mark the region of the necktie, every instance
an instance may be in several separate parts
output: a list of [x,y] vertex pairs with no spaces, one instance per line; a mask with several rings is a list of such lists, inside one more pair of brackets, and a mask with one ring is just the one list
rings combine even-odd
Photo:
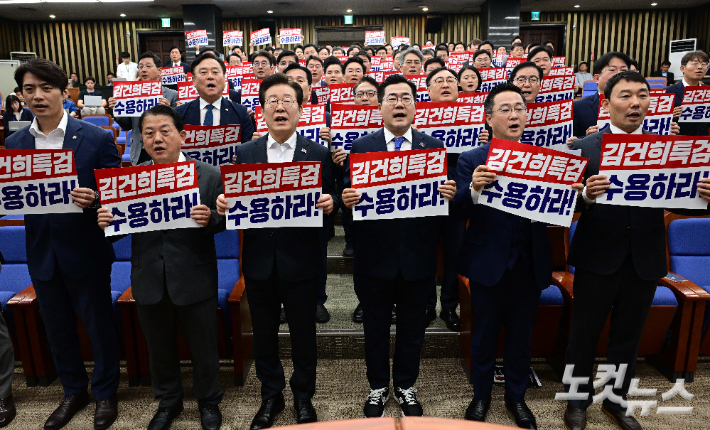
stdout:
[[405,140],[404,137],[395,137],[394,139],[395,151],[400,151],[403,141]]
[[213,124],[213,115],[212,111],[215,107],[211,104],[206,106],[207,110],[204,120],[203,125],[206,126],[212,126]]

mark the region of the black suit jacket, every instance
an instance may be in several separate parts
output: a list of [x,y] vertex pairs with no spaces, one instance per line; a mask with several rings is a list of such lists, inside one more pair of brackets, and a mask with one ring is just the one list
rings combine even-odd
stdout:
[[[603,203],[594,203],[588,206],[580,195],[577,204],[577,210],[581,215],[569,250],[568,261],[570,265],[603,275],[610,275],[620,267],[626,257],[630,252],[637,274],[644,280],[655,280],[667,275],[666,240],[663,208],[648,208],[614,205]],[[572,149],[582,149],[582,156],[590,159],[584,175],[584,184],[590,176],[599,174],[602,140],[603,134],[612,132],[607,128],[583,139],[573,142]],[[704,215],[708,211],[668,209],[673,212],[688,215]],[[654,134],[644,130],[644,134]]]
[[[246,142],[250,141],[255,130],[255,126],[245,107],[239,104],[234,103],[229,100],[222,98],[220,117],[220,125],[239,124],[241,128],[241,141]],[[177,107],[176,110],[182,117],[185,124],[197,125],[201,125],[200,118],[200,98],[194,100]]]
[[[324,259],[319,239],[320,227],[292,227],[290,228],[267,228],[245,229],[243,239],[242,269],[245,276],[257,280],[265,280],[269,278],[275,265],[280,279],[286,281],[299,281],[318,277]],[[332,162],[329,150],[297,133],[297,142],[293,157],[293,162],[308,161],[321,161],[322,194],[330,194],[335,203],[336,201],[333,175],[331,170]],[[268,134],[237,147],[237,164],[268,163],[267,151]]]
[[[405,280],[412,281],[435,276],[436,272],[439,237],[445,216],[432,216],[430,217],[356,221],[351,226],[354,255],[354,274],[383,279],[394,279],[400,270]],[[387,151],[384,133],[382,129],[374,133],[361,137],[353,142],[351,153],[362,153]],[[413,150],[443,148],[443,142],[412,129],[412,146]],[[344,188],[350,188],[350,160],[348,155],[344,164]]]
[[[14,133],[9,130],[9,123],[16,120],[14,114],[7,109],[3,114],[4,137],[7,138]],[[23,108],[21,114],[20,121],[33,121],[34,116],[28,108]]]
[[[222,179],[219,169],[196,159],[196,174],[199,188],[200,202],[211,209],[210,221],[206,227],[176,229],[138,233],[132,234],[131,281],[133,296],[140,305],[156,304],[162,299],[166,286],[171,301],[178,306],[184,306],[200,302],[215,296],[218,290],[218,270],[214,236],[225,229],[225,218],[216,212],[216,198],[223,193]],[[187,161],[192,159],[186,155]]]
[[[708,136],[708,128],[710,123],[706,122],[699,123],[695,122],[679,122],[678,123],[680,127],[680,135],[691,136]],[[685,88],[682,81],[666,87],[667,92],[675,94],[675,102],[674,106],[681,106]]]
[[[666,76],[666,81],[669,86],[675,82],[674,76],[674,73],[670,72],[667,72],[665,78]],[[660,70],[656,70],[658,71],[653,72],[652,77],[664,77],[662,71]]]
[[[183,68],[183,73],[188,74],[186,73],[191,73],[191,66],[187,63],[181,61],[179,64],[179,66]],[[163,66],[164,67],[178,67],[173,65],[172,60],[171,62]]]
[[597,125],[598,117],[600,95],[597,93],[573,102],[573,135],[581,139],[586,136],[586,130],[592,126]]

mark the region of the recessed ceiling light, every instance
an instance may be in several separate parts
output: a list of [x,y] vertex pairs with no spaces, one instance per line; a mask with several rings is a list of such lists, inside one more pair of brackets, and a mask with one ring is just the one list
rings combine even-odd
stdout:
[[272,14],[273,12],[273,10],[268,10],[267,13]]
[[55,19],[57,17],[54,15],[50,15],[48,16],[52,19]]
[[126,14],[122,13],[121,12],[120,17],[126,17]]
[[574,5],[574,8],[580,8],[580,5]]
[[393,9],[391,10],[395,11],[399,11],[402,9],[399,7],[393,7]]
[[656,6],[659,4],[657,3],[652,3],[651,6]]
[[352,11],[352,9],[347,9],[346,12],[351,13]]
[[428,7],[424,7],[421,9],[425,12],[429,10]]

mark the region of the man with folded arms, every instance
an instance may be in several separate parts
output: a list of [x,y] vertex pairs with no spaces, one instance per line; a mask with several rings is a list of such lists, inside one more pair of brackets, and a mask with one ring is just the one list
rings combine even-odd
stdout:
[[[195,172],[202,204],[192,207],[190,216],[200,227],[136,233],[132,234],[132,256],[131,285],[141,326],[147,342],[151,380],[155,397],[161,399],[158,409],[148,426],[148,430],[166,430],[183,409],[183,391],[177,342],[178,326],[189,347],[193,368],[193,393],[197,399],[203,430],[218,430],[223,419],[218,407],[224,392],[218,387],[219,361],[217,342],[217,317],[218,267],[213,235],[225,230],[225,218],[216,213],[215,200],[223,191],[221,175],[218,168],[197,160]],[[157,105],[140,116],[139,125],[150,160],[140,165],[174,163],[192,160],[180,150],[186,136],[180,115],[168,106]],[[103,229],[110,226],[113,216],[105,207],[98,210],[98,224]]]
[[[254,340],[254,355],[256,374],[261,383],[262,404],[251,423],[250,430],[272,427],[275,417],[285,408],[283,392],[286,385],[283,368],[280,360],[278,335],[281,303],[288,319],[294,369],[290,382],[293,394],[296,419],[298,424],[318,421],[311,400],[315,392],[317,352],[315,323],[318,285],[323,256],[320,239],[320,227],[258,228],[244,230],[242,256],[245,285],[249,300]],[[303,137],[296,131],[304,100],[302,87],[282,73],[267,77],[261,84],[259,97],[269,134],[237,147],[237,164],[315,161],[321,162],[322,193],[316,204],[325,217],[333,211],[334,189],[330,153],[325,147]],[[217,201],[218,214],[223,215],[230,209],[226,198],[221,194]]]

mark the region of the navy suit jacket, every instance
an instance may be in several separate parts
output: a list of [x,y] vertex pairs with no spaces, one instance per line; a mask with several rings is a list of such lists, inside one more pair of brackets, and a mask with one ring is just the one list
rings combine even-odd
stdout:
[[[354,254],[354,274],[387,280],[395,278],[400,271],[405,280],[413,281],[436,276],[439,237],[445,216],[431,216],[429,217],[358,221],[354,221],[351,228]],[[352,143],[351,153],[386,152],[387,148],[383,128],[376,132],[359,138]],[[412,150],[443,148],[444,144],[438,140],[412,129]],[[350,159],[348,155],[344,163],[344,188],[350,188]]]
[[[685,122],[679,121],[680,131],[679,135],[692,136],[708,136],[708,128],[710,123],[706,122],[701,123],[693,122]],[[674,106],[681,106],[685,88],[682,81],[666,87],[667,92],[675,94],[675,101]]]
[[[674,75],[672,72],[667,72],[666,80],[667,84],[672,84],[675,82]],[[656,70],[658,71],[653,72],[652,77],[664,77],[663,74],[664,73],[660,70]]]
[[[252,135],[255,131],[255,127],[245,107],[240,104],[233,103],[225,98],[222,98],[222,103],[220,115],[220,125],[239,124],[241,127],[241,142],[247,142],[252,139]],[[199,98],[177,107],[176,110],[182,117],[185,124],[197,125],[201,125],[200,116]]]
[[[318,277],[325,257],[320,245],[320,227],[291,227],[287,228],[260,228],[244,230],[242,270],[247,278],[259,280],[266,280],[270,277],[275,265],[280,279],[284,281],[300,281]],[[297,141],[293,157],[293,162],[308,161],[321,161],[322,193],[331,195],[335,204],[336,200],[334,182],[331,168],[332,162],[329,150],[297,133]],[[262,137],[237,147],[237,164],[268,163],[267,147],[268,135]]]
[[[25,215],[26,243],[28,267],[30,276],[41,281],[49,281],[59,269],[63,275],[71,279],[83,279],[109,269],[115,258],[114,251],[97,222],[97,213],[95,209],[84,209],[82,213]],[[69,117],[66,130],[63,148],[73,150],[78,178],[79,186],[97,190],[94,169],[121,167],[121,161],[112,134],[97,126]],[[27,127],[11,135],[6,141],[6,149],[35,149],[35,139]]]
[[[3,120],[4,132],[5,138],[9,137],[10,135],[15,133],[9,130],[9,122],[16,120],[15,115],[8,110],[6,110],[3,115]],[[20,121],[32,121],[34,118],[34,116],[28,108],[23,108],[21,114]]]
[[[183,69],[183,73],[185,73],[186,74],[191,72],[191,66],[187,63],[181,61],[179,64]],[[172,61],[171,61],[167,64],[163,65],[163,67],[175,67]]]
[[600,95],[597,93],[573,102],[573,135],[579,138],[582,138],[586,136],[586,130],[592,126],[597,125],[599,108]]
[[[512,238],[515,223],[530,222],[527,219],[479,204],[473,204],[470,187],[474,170],[480,165],[484,165],[487,159],[490,143],[481,146],[462,153],[458,159],[457,174],[457,192],[453,202],[462,217],[470,220],[461,249],[459,273],[477,283],[487,286],[492,286],[498,283],[506,270],[512,244]],[[531,222],[531,231],[532,258],[537,286],[541,289],[549,288],[553,267],[551,243],[545,223]]]

